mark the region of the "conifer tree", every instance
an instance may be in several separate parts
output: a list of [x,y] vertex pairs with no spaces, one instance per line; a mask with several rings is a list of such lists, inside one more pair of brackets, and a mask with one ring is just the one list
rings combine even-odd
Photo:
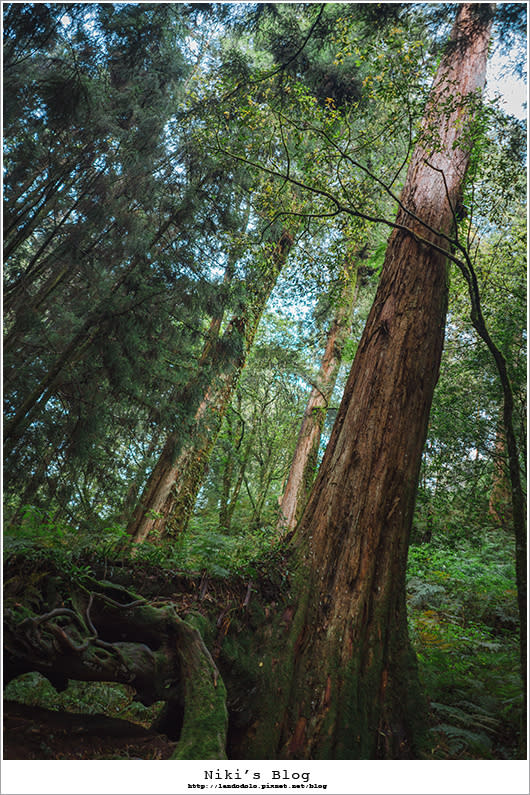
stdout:
[[290,650],[274,705],[257,727],[250,754],[266,757],[278,755],[289,758],[391,758],[417,754],[423,714],[415,661],[408,638],[405,597],[405,567],[421,456],[443,343],[447,296],[447,247],[471,152],[473,113],[484,81],[492,15],[490,6],[460,5],[448,45],[440,63],[423,123],[423,134],[414,149],[400,203],[395,229],[390,238],[378,290],[353,364],[335,426],[296,537],[295,558],[298,569],[297,606],[284,639]]
[[351,331],[352,321],[352,313],[358,290],[358,263],[346,263],[341,279],[342,287],[332,321],[327,334],[325,347],[316,381],[311,391],[305,410],[289,472],[279,507],[278,530],[282,533],[293,531],[301,515],[310,492],[316,469],[319,445],[326,414],[336,382],[342,358],[343,349]]
[[198,392],[197,405],[191,419],[191,426],[186,434],[176,430],[168,437],[161,456],[153,470],[127,529],[136,543],[144,541],[153,530],[172,535],[185,529],[202,482],[210,453],[219,432],[222,420],[230,401],[247,354],[252,344],[264,308],[293,243],[291,235],[284,230],[276,246],[267,247],[247,287],[247,296],[238,315],[231,318],[222,336],[202,358],[208,369],[207,381],[198,376],[205,392]]
[[[24,6],[13,4],[6,9],[4,32],[6,48],[5,201],[5,455],[9,463],[6,490],[16,504],[18,494],[48,502],[58,476],[63,484],[63,505],[74,504],[78,478],[92,482],[92,489],[107,493],[107,511],[125,486],[124,471],[131,471],[132,459],[126,449],[143,448],[143,436],[151,431],[154,415],[162,426],[176,416],[170,397],[186,376],[178,364],[197,357],[208,318],[224,290],[209,265],[212,259],[224,256],[225,239],[239,223],[245,192],[214,157],[203,160],[194,137],[198,124],[184,96],[193,66],[186,41],[197,10],[189,6],[154,5],[137,7],[96,4]],[[30,475],[33,485],[29,492],[19,485]],[[168,146],[169,129],[179,131]],[[124,456],[122,472],[114,462]]]

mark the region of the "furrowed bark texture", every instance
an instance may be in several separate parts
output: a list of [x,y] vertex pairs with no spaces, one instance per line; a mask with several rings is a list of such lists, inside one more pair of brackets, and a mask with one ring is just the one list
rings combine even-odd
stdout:
[[249,297],[244,312],[238,317],[232,318],[212,355],[218,360],[217,374],[208,386],[195,414],[188,439],[182,440],[177,432],[170,436],[144,490],[142,497],[134,513],[128,529],[135,543],[141,543],[153,532],[174,535],[184,530],[195,505],[195,501],[204,477],[211,451],[221,427],[221,423],[256,333],[263,310],[294,241],[288,233],[284,231],[278,243],[263,262],[262,271],[253,284],[248,285]]
[[307,507],[294,540],[300,593],[284,644],[290,659],[271,696],[276,714],[264,712],[262,722],[253,728],[252,751],[257,758],[404,758],[418,755],[417,741],[423,716],[415,659],[409,644],[406,619],[405,574],[409,537],[422,451],[443,345],[448,286],[446,256],[428,244],[415,239],[418,235],[444,250],[455,219],[453,209],[459,200],[469,158],[469,129],[475,98],[484,84],[491,12],[487,5],[460,5],[448,49],[442,58],[424,119],[425,134],[414,149],[396,222],[411,231],[396,230],[391,234],[379,287],[350,374],[334,429]]
[[303,512],[313,481],[317,462],[318,450],[326,413],[335,385],[341,362],[344,346],[351,332],[352,322],[351,316],[357,292],[357,280],[355,271],[354,277],[346,277],[340,301],[328,333],[325,350],[321,362],[316,384],[312,390],[307,404],[291,464],[287,481],[280,505],[280,514],[277,527],[280,533],[293,531]]

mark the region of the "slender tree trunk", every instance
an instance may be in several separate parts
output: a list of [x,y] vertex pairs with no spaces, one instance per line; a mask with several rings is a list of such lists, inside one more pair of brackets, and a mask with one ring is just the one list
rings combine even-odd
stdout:
[[[89,194],[92,185],[96,183],[102,171],[97,171],[87,183],[76,200],[62,216],[60,221],[50,230],[30,260],[24,274],[25,279],[17,282],[19,289],[28,283],[28,279],[30,275],[33,281],[40,270],[35,267],[41,259],[46,250],[59,235],[61,230],[66,224],[72,214],[75,213],[76,209]],[[19,240],[15,248],[21,244],[24,240]],[[71,266],[70,271],[76,271]],[[24,238],[28,237],[27,233]]]
[[11,419],[6,422],[4,436],[4,453],[6,457],[10,454],[37,412],[47,403],[55,388],[58,377],[66,366],[76,360],[91,342],[99,331],[97,320],[91,315],[83,325],[42,379],[36,388],[24,400]]
[[[159,459],[153,470],[127,530],[135,543],[141,543],[150,535],[174,534],[186,525],[194,506],[196,497],[205,474],[207,463],[234,385],[243,364],[242,349],[230,362],[230,371],[221,373],[207,390],[193,418],[188,442],[183,445],[179,433],[170,434]],[[221,343],[237,332],[230,326],[228,335],[224,334]]]
[[[22,343],[26,329],[27,317],[34,313],[43,312],[43,305],[49,302],[49,298],[57,289],[61,285],[72,281],[79,273],[78,268],[72,267],[71,263],[64,264],[51,253],[39,267],[38,272],[32,273],[32,278],[27,280],[27,284],[21,283],[13,294],[9,309],[5,306],[6,318],[8,314],[13,318],[10,327],[8,322],[9,331],[4,339],[4,352],[8,352]],[[82,260],[109,234],[115,223],[111,223],[85,250],[79,253],[76,264],[79,268]],[[36,294],[32,295],[29,289],[32,282],[42,277],[45,280]],[[45,270],[49,270],[49,275],[45,277]]]
[[[162,479],[167,468],[171,463],[178,438],[173,432],[167,439],[158,461],[151,475],[148,483],[142,495],[142,500],[151,500],[152,506],[149,510],[152,518],[157,514],[164,503],[160,501],[157,508],[156,484]],[[122,517],[129,522],[128,531],[132,536],[134,533],[133,527],[136,520],[140,503],[138,498],[141,484],[134,481],[129,488],[124,506]],[[221,307],[219,314],[212,318],[207,334],[206,339],[198,364],[199,371],[212,354],[212,349],[218,338],[222,320],[224,307]],[[223,283],[228,285],[232,277],[232,263],[229,263],[225,273]],[[147,458],[151,456],[157,445],[157,440],[153,439],[149,447]],[[178,403],[179,397],[175,391],[171,398]],[[150,487],[152,491],[151,498],[146,492]],[[167,494],[163,493],[163,499],[167,499]],[[162,498],[161,493],[158,499]]]
[[50,444],[41,459],[35,471],[29,480],[25,489],[21,497],[15,513],[8,523],[14,526],[22,519],[25,507],[35,503],[35,496],[44,479],[46,471],[57,452],[62,440],[58,443]]
[[237,434],[234,430],[230,411],[225,414],[225,419],[228,441],[221,480],[221,489],[219,511],[219,526],[225,533],[229,533],[231,519],[230,506],[230,495],[236,462],[236,457],[242,443],[244,432],[244,425],[242,422],[239,438],[236,438]]
[[256,433],[257,427],[258,426],[254,425],[248,437],[242,459],[240,462],[238,476],[234,487],[231,493],[229,489],[225,499],[224,497],[221,506],[219,524],[224,533],[230,533],[232,518],[245,477],[246,470],[252,449]]
[[[60,377],[66,367],[78,361],[100,331],[102,320],[106,315],[109,298],[105,298],[87,318],[85,322],[61,353],[42,378],[40,382],[24,400],[16,410],[12,418],[5,422],[4,435],[4,457],[10,455],[16,446],[33,419],[44,407],[56,389]],[[109,292],[110,296],[115,295],[121,287],[128,276],[135,271],[141,262],[140,258],[135,258],[123,271],[119,276]],[[187,208],[184,204],[181,209],[170,219],[166,220],[162,226],[153,237],[152,246],[156,245],[164,232],[172,222],[176,222],[181,217],[185,219]]]
[[287,653],[283,671],[274,670],[275,660],[271,657],[263,674],[275,687],[268,697],[273,707],[265,710],[249,741],[254,758],[400,758],[417,756],[423,713],[415,659],[408,638],[405,595],[405,576],[408,546],[423,444],[443,346],[448,286],[446,257],[442,253],[454,222],[454,208],[461,194],[470,152],[458,145],[467,128],[473,104],[469,100],[484,84],[492,8],[471,4],[460,5],[448,48],[441,61],[424,120],[425,137],[416,146],[407,174],[397,225],[390,238],[379,287],[355,358],[334,429],[307,506],[296,534],[294,553],[298,593],[292,616],[283,618],[278,640]]
[[[158,460],[150,476],[139,501],[138,498],[139,486],[136,491],[136,499],[130,509],[134,508],[126,531],[137,541],[143,540],[147,536],[137,537],[144,532],[148,533],[155,527],[157,519],[162,518],[164,506],[169,496],[173,481],[173,466],[176,458],[179,441],[179,435],[173,432],[168,437]],[[212,356],[218,339],[222,321],[224,306],[218,314],[212,318],[203,349],[198,361],[199,381],[202,369]],[[229,283],[232,275],[232,268],[230,263],[225,273],[224,283]],[[174,401],[179,402],[179,396],[176,393],[173,397]],[[181,394],[180,402],[185,402],[185,397]],[[144,529],[140,533],[142,522]],[[186,390],[193,393],[193,388]],[[199,404],[198,412],[202,408]]]
[[188,437],[184,442],[177,432],[170,435],[159,460],[152,472],[128,529],[135,543],[143,542],[151,532],[175,534],[184,530],[188,522],[204,477],[211,451],[219,432],[222,420],[255,335],[264,308],[293,242],[289,234],[284,232],[273,250],[269,251],[253,284],[248,284],[249,296],[242,315],[232,319],[212,352],[215,376],[208,386],[194,415]]
[[494,466],[490,496],[489,501],[488,512],[494,521],[503,527],[510,526],[512,518],[510,514],[511,506],[510,490],[506,474],[506,445],[504,431],[504,425],[502,419],[496,431]]
[[[274,451],[270,445],[261,460],[260,465],[259,481],[255,500],[252,498],[253,512],[249,521],[249,526],[257,531],[263,523],[262,514],[270,488],[274,479],[274,468],[275,464]],[[250,497],[250,491],[248,482],[247,480],[246,485]]]
[[[135,500],[135,506],[126,531],[138,542],[143,541],[152,530],[157,529],[157,520],[162,519],[164,506],[169,498],[176,473],[174,467],[178,453],[179,437],[178,433],[172,432],[167,438],[159,458],[152,471],[145,487],[139,500]],[[200,380],[201,371],[215,353],[215,346],[219,344],[218,337],[222,320],[222,312],[212,319],[201,355],[198,362],[198,375],[195,380]],[[183,403],[187,401],[185,396],[174,395],[174,401]],[[201,413],[202,401],[196,412]],[[186,390],[191,393],[193,389]]]
[[[6,260],[14,253],[20,244],[26,240],[56,200],[56,195],[61,183],[62,176],[60,175],[47,185],[45,189],[39,191],[40,194],[31,205],[24,208],[23,212],[21,212],[18,220],[13,218],[6,231],[6,237],[4,243],[4,249],[3,253]],[[24,226],[20,226],[21,220],[20,216],[28,216],[31,211],[34,213],[25,222]],[[13,236],[9,238],[8,233],[13,230]]]
[[[507,456],[510,487],[512,522],[514,533],[517,592],[520,632],[520,653],[521,671],[525,701],[524,715],[526,712],[527,686],[527,536],[525,500],[521,476],[521,463],[514,423],[514,400],[513,391],[504,355],[491,338],[482,312],[480,292],[477,279],[471,259],[466,255],[466,263],[461,269],[468,283],[471,306],[471,319],[475,329],[488,348],[494,359],[503,393],[503,428]],[[522,736],[524,744],[525,738],[523,726]]]
[[234,463],[232,457],[228,455],[224,468],[222,478],[222,490],[220,499],[219,520],[219,525],[225,533],[229,532],[231,517],[229,515],[230,493],[234,467]]
[[352,322],[352,311],[356,298],[358,288],[356,271],[347,276],[345,271],[342,294],[328,333],[326,344],[316,383],[312,390],[307,404],[291,464],[287,481],[280,504],[280,513],[277,526],[280,533],[293,531],[300,518],[306,503],[315,474],[319,445],[327,409],[334,389],[341,362],[344,346],[351,332]]
[[[137,504],[144,474],[141,470],[136,473],[135,477],[131,482],[127,490],[122,506],[120,514],[120,520],[125,526],[130,520],[133,512]],[[154,437],[152,437],[147,450],[143,458],[144,462],[149,460],[154,453],[158,445],[158,440]]]

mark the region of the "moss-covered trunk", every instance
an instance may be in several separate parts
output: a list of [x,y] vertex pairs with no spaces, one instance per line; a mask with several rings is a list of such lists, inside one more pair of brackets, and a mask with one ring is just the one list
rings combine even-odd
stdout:
[[245,750],[259,758],[401,758],[418,756],[423,712],[415,662],[408,640],[405,597],[405,573],[409,538],[423,445],[443,344],[448,287],[446,252],[455,219],[454,209],[460,199],[473,138],[472,121],[476,97],[484,83],[491,16],[490,6],[461,4],[449,44],[438,70],[421,135],[410,164],[395,226],[389,242],[379,287],[354,361],[338,416],[313,491],[294,539],[298,594],[285,634],[283,672],[273,656],[268,657],[270,709],[265,705]]
[[207,385],[196,410],[190,428],[173,433],[168,439],[158,462],[153,470],[127,530],[138,544],[154,533],[173,535],[184,530],[191,515],[222,420],[257,330],[260,318],[293,242],[288,232],[283,232],[276,246],[268,249],[257,269],[255,282],[247,284],[248,298],[240,315],[231,319],[222,336],[212,348],[209,366],[213,370],[214,376]]
[[198,630],[179,616],[171,604],[151,604],[145,599],[107,581],[85,580],[83,586],[54,577],[55,583],[45,579],[47,595],[42,597],[47,612],[37,612],[12,599],[7,602],[4,614],[4,682],[30,671],[39,671],[59,690],[65,689],[69,679],[97,682],[117,682],[132,686],[136,691],[137,699],[147,705],[160,701],[166,701],[165,712],[157,728],[179,740],[173,758],[200,759],[226,759],[226,736],[228,720],[225,687],[218,670]]

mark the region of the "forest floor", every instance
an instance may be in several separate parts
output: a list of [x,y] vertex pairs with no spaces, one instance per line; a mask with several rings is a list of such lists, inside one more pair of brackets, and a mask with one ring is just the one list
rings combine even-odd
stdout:
[[74,713],[53,710],[12,701],[4,701],[4,759],[19,760],[25,759],[38,760],[46,759],[71,760],[141,759],[146,760],[169,759],[177,744],[168,740],[165,736],[152,731],[137,723],[100,714]]
[[[411,546],[408,576],[408,605],[411,637],[418,657],[420,673],[431,704],[431,745],[427,759],[508,759],[525,758],[519,743],[523,705],[519,664],[516,598],[513,561],[506,559],[506,535],[499,533],[476,545],[468,540],[448,545],[430,543]],[[134,700],[133,688],[115,683],[70,682],[64,692],[57,692],[46,678],[31,671],[11,681],[4,690],[4,759],[170,759],[177,742],[149,728],[164,705],[160,701],[147,708]],[[134,588],[138,593],[172,602],[181,617],[198,613],[211,629],[207,644],[216,659],[227,634],[237,633],[255,610],[264,616],[281,591],[281,571],[275,562],[276,584],[253,568],[252,579],[240,574],[193,574],[138,560],[133,565],[111,568],[105,559],[104,575]],[[22,577],[7,566],[6,596],[31,598],[33,591],[40,588],[39,572],[48,553],[42,550],[34,560],[23,557]],[[101,578],[92,561],[87,564]]]

